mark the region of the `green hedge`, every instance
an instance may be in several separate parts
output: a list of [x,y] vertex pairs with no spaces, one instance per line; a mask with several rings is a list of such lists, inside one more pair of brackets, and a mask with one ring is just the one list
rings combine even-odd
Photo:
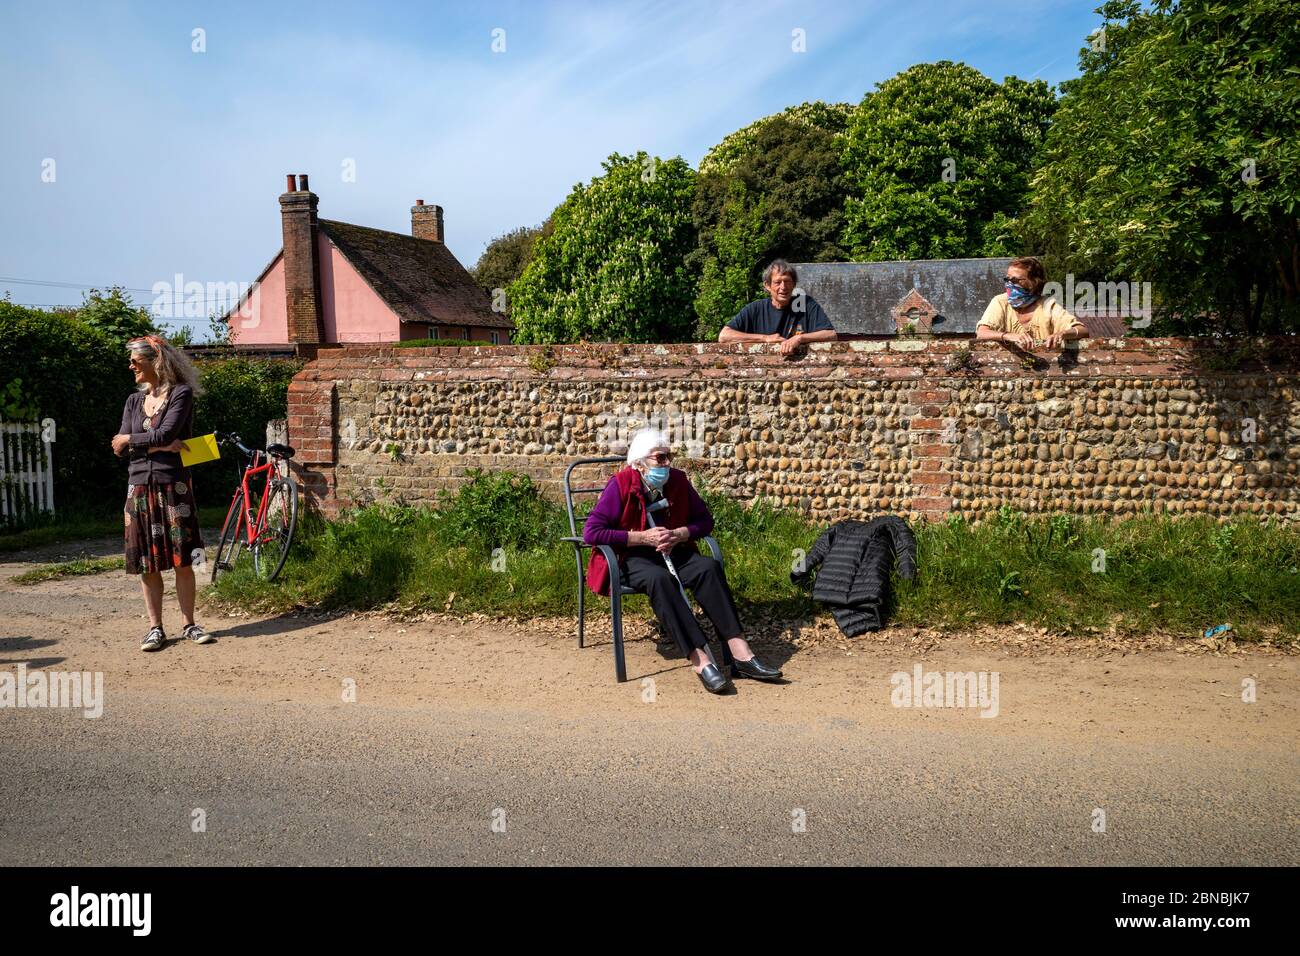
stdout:
[[0,301],[0,388],[17,399],[7,402],[9,417],[16,420],[53,418],[56,426],[54,449],[55,507],[92,508],[99,498],[112,499],[114,509],[119,508],[126,489],[125,466],[112,452],[110,442],[120,426],[123,404],[134,386],[126,354],[112,337],[79,321],[74,313],[49,313]]
[[491,345],[491,342],[465,340],[461,339],[447,339],[425,338],[399,341],[391,343],[394,347],[403,348],[446,347],[470,347]]
[[[305,363],[299,360],[235,358],[198,363],[203,391],[196,406],[194,434],[201,435],[217,431],[238,433],[248,447],[264,447],[267,423],[273,420],[285,418],[287,414],[287,385]],[[222,461],[196,467],[194,485],[200,504],[226,501],[230,496],[236,476],[235,463],[224,451]]]
[[[25,308],[0,299],[0,416],[12,420],[55,419],[55,503],[59,513],[97,514],[118,511],[126,488],[126,462],[112,453],[110,442],[120,426],[123,405],[134,386],[123,343],[138,328],[125,329],[119,336],[83,321],[79,311],[51,312]],[[302,361],[236,358],[197,363],[203,392],[196,405],[195,435],[220,430],[238,432],[249,445],[264,445],[266,424],[287,414],[287,383],[302,366]],[[201,504],[225,501],[233,484],[233,466],[226,461],[201,468],[195,483]]]

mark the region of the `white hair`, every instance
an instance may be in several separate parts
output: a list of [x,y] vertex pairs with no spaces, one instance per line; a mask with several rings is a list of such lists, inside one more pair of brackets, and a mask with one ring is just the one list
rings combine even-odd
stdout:
[[671,447],[669,438],[663,431],[652,428],[644,428],[634,434],[628,448],[627,461],[629,465],[633,465],[650,454],[654,449],[662,447],[667,448]]

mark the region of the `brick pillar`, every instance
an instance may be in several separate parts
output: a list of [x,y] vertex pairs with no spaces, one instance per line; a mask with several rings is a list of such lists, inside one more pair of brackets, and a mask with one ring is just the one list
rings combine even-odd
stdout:
[[425,205],[423,199],[418,199],[415,206],[411,207],[411,233],[413,237],[441,243],[445,242],[443,215],[442,207],[435,205]]
[[288,385],[287,422],[289,444],[295,449],[294,463],[306,506],[318,510],[327,517],[336,517],[340,506],[336,491],[335,454],[336,417],[336,389],[333,381],[317,381],[315,369],[309,364]]
[[289,191],[279,197],[282,219],[288,341],[294,345],[311,346],[325,341],[317,238],[318,226],[317,215],[318,197],[308,189],[307,175],[299,175],[296,190],[291,173],[287,178]]
[[955,418],[944,415],[953,397],[950,390],[927,385],[910,392],[908,405],[911,461],[910,481],[912,489],[912,511],[927,520],[943,519],[952,509],[953,460],[956,448]]

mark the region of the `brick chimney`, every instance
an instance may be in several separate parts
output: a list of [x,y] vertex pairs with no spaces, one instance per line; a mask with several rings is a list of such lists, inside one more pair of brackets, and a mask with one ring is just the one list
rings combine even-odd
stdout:
[[287,174],[287,192],[279,196],[282,218],[288,339],[292,345],[314,345],[324,342],[324,328],[321,301],[319,256],[317,242],[318,222],[317,215],[318,197],[309,191],[307,174],[298,174],[296,185],[294,174]]
[[413,237],[434,241],[441,243],[445,242],[444,233],[443,212],[442,207],[435,205],[425,205],[423,199],[416,199],[416,205],[411,208],[411,233]]

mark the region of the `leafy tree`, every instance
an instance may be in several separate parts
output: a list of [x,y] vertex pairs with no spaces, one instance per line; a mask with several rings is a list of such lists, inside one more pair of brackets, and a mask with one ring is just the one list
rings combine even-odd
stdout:
[[531,258],[536,241],[545,231],[549,233],[550,225],[549,220],[541,226],[521,226],[490,241],[471,272],[479,285],[490,293],[497,289],[505,289],[522,274]]
[[122,287],[113,286],[104,292],[94,288],[83,296],[83,304],[77,311],[77,319],[83,323],[104,333],[117,342],[123,345],[131,339],[150,334],[157,334],[158,330],[148,310],[134,305],[130,296]]
[[189,346],[194,345],[194,335],[192,326],[178,323],[174,329],[169,329],[166,333],[167,340],[177,347]]
[[234,321],[227,318],[225,313],[214,311],[208,315],[208,323],[207,338],[203,344],[217,346],[231,346],[235,344],[238,336],[238,330]]
[[537,239],[532,258],[521,276],[506,289],[517,331],[514,340],[523,343],[557,343],[583,340],[635,342],[681,341],[688,337],[693,325],[692,305],[696,277],[685,260],[697,241],[690,213],[696,175],[680,157],[664,161],[640,152],[635,156],[612,155],[602,165],[605,172],[586,185],[578,184],[552,215],[553,232]]
[[1235,329],[1256,332],[1296,328],[1300,297],[1300,6],[1295,0],[1239,0],[1234,3],[1157,0],[1147,10],[1132,0],[1114,0],[1097,9],[1107,24],[1080,56],[1081,77],[1066,84],[1029,209],[1019,225],[1025,236],[1050,252],[1058,269],[1105,281],[1152,281],[1163,312],[1181,319],[1155,323],[1153,330]]
[[838,240],[843,227],[845,192],[838,138],[828,131],[779,115],[764,122],[751,138],[750,147],[725,171],[700,174],[693,209],[699,240],[693,258],[702,275],[695,305],[698,321],[697,333],[701,338],[714,339],[720,329],[743,305],[762,295],[761,274],[767,263],[778,256],[791,261],[834,261],[846,258]]
[[726,173],[743,157],[752,153],[758,148],[756,141],[759,133],[769,124],[779,119],[805,127],[821,130],[838,137],[844,133],[854,110],[853,104],[810,101],[762,118],[728,135],[702,158],[699,168],[700,173]]
[[1050,88],[1043,80],[1028,82],[1010,76],[1000,85],[968,65],[943,61],[910,67],[865,96],[846,130],[844,159],[849,188],[843,243],[855,258],[871,261],[1008,255],[1016,251],[1007,224],[1023,205],[1034,164],[1056,104]]

